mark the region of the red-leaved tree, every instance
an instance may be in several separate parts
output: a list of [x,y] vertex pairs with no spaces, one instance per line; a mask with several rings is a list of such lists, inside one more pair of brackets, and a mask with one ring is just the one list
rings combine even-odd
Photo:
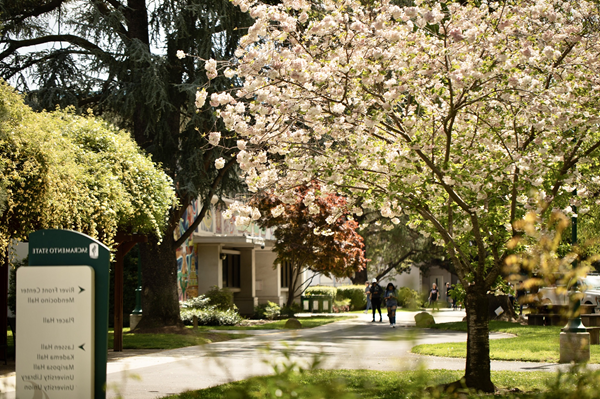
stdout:
[[320,192],[320,187],[316,182],[295,188],[284,199],[267,192],[254,199],[251,205],[259,209],[263,217],[256,221],[264,228],[275,227],[276,243],[273,250],[277,253],[276,263],[291,265],[291,272],[287,305],[291,305],[294,299],[301,294],[303,286],[299,277],[307,270],[331,277],[349,277],[366,266],[363,238],[356,232],[358,225],[346,211],[347,205],[344,197],[332,193],[322,196]]

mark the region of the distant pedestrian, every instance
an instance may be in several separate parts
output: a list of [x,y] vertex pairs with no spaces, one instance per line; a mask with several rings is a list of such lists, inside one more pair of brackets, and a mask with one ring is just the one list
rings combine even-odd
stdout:
[[449,309],[453,307],[453,300],[451,296],[451,286],[450,282],[446,282],[446,296]]
[[437,303],[439,296],[439,291],[436,283],[433,283],[432,288],[429,293],[429,303],[432,308],[433,311],[437,305],[438,309],[439,309],[439,305]]
[[396,311],[398,303],[398,295],[396,289],[392,283],[388,283],[385,293],[386,306],[387,308],[389,321],[392,328],[395,328],[396,324]]
[[377,283],[377,279],[373,277],[372,283],[370,288],[371,300],[372,306],[373,318],[372,322],[375,322],[376,311],[378,311],[380,318],[379,322],[382,322],[381,303],[381,299],[383,292],[381,286]]
[[364,313],[366,314],[371,309],[372,309],[371,299],[370,288],[370,284],[367,280],[366,282],[365,291],[364,290],[366,297],[366,309]]

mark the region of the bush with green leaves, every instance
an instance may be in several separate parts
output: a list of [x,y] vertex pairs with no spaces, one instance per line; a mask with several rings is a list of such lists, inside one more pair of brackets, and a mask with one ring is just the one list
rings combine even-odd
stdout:
[[286,318],[293,317],[298,313],[302,311],[301,307],[298,303],[294,302],[289,306],[286,305],[281,308],[281,312],[280,313],[282,317]]
[[220,288],[216,286],[212,286],[204,295],[210,300],[210,304],[220,310],[224,310],[235,309],[233,298],[233,293],[229,289],[225,288]]
[[337,288],[328,286],[311,286],[306,289],[303,296],[307,297],[316,296],[325,296],[331,298],[332,302],[336,298],[337,292]]
[[357,285],[349,285],[345,286],[341,286],[337,287],[336,301],[339,301],[347,299],[350,300],[349,307],[350,305],[350,310],[354,310],[363,309],[366,307],[366,303],[365,286]]
[[239,324],[243,319],[236,310],[232,309],[223,310],[214,305],[211,304],[211,299],[204,295],[200,295],[200,296],[180,302],[180,316],[183,322],[188,325],[193,324],[193,319],[195,315],[198,320],[198,325],[213,326],[229,326]]
[[338,300],[333,300],[332,311],[335,313],[347,312],[351,310],[351,300],[346,298],[347,299]]
[[181,310],[181,318],[185,325],[189,325],[193,324],[193,316],[196,316],[198,320],[198,325],[209,326],[231,326],[239,324],[243,319],[236,311],[232,309],[224,311],[213,308],[202,310],[195,309],[193,310]]
[[456,283],[458,284],[452,285],[452,289],[450,291],[450,295],[454,302],[455,303],[459,306],[464,306],[464,301],[466,297],[466,292],[464,288],[461,283]]
[[256,306],[254,310],[254,317],[258,319],[264,319],[273,320],[278,319],[281,313],[281,307],[275,303],[268,301],[267,303]]
[[0,79],[0,185],[3,211],[0,226],[0,255],[5,254],[12,240],[26,241],[29,233],[40,229],[59,228],[76,230],[98,239],[111,247],[118,231],[153,234],[160,238],[168,224],[166,214],[176,203],[172,180],[136,144],[128,133],[90,115],[76,115],[72,109],[36,113],[24,103],[23,98]]
[[402,287],[398,289],[398,303],[401,307],[409,309],[416,309],[422,305],[422,300],[420,294],[416,291],[408,287]]
[[185,301],[180,301],[180,309],[197,309],[202,310],[206,309],[210,307],[210,299],[204,295],[200,295],[189,299]]

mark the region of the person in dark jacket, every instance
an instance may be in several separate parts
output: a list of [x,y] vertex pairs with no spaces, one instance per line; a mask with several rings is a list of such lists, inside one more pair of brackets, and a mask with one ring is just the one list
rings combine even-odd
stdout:
[[377,283],[377,279],[373,277],[372,283],[370,289],[371,297],[371,301],[373,312],[373,318],[372,322],[375,322],[376,310],[379,312],[380,319],[379,322],[382,322],[381,304],[381,300],[383,292],[382,287]]

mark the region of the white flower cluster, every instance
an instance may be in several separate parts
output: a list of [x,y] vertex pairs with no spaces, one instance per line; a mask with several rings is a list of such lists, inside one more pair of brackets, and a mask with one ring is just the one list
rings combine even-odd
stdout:
[[202,89],[197,91],[195,97],[195,105],[197,109],[199,109],[203,107],[206,101],[207,95],[206,89]]
[[211,60],[206,61],[205,66],[206,72],[207,70],[207,75],[208,79],[213,79],[217,77],[218,76],[217,69],[217,64],[215,60],[213,59],[209,59]]
[[221,137],[221,133],[219,132],[210,132],[209,135],[208,140],[210,145],[215,146],[216,146],[219,144]]
[[224,213],[223,211],[223,217],[226,219],[231,219],[237,212],[237,216],[235,219],[235,226],[249,226],[252,221],[259,220],[262,216],[259,210],[253,207],[244,204],[238,201],[233,202]]
[[215,160],[215,168],[219,170],[223,168],[225,166],[225,162],[226,163],[224,158],[220,157]]

